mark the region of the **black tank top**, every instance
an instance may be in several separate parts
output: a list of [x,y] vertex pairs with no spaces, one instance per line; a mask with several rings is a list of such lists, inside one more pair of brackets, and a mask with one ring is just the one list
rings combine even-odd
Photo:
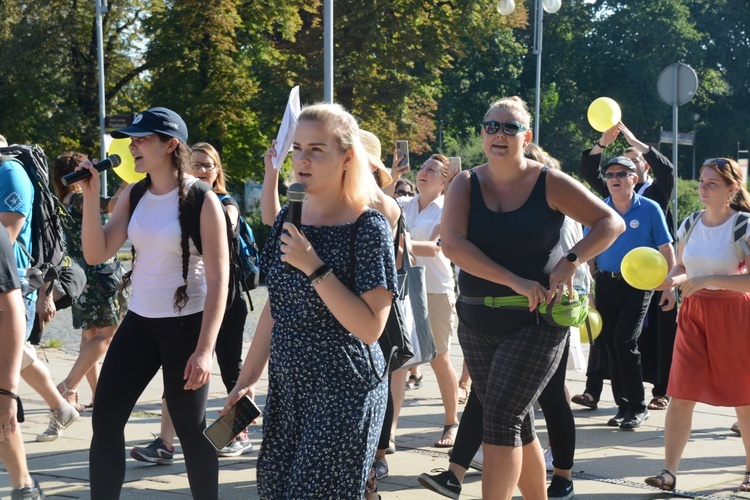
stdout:
[[[471,202],[467,238],[491,259],[518,276],[538,282],[549,288],[549,273],[564,255],[560,245],[560,232],[564,219],[563,214],[548,207],[546,192],[546,178],[548,167],[544,166],[541,171],[528,199],[518,209],[507,212],[495,212],[489,209],[483,199],[478,177],[474,169],[470,169],[471,189]],[[460,302],[457,306],[459,316],[471,329],[484,334],[509,334],[528,324],[536,322],[536,313],[495,309],[480,305],[467,305]],[[511,288],[477,277],[462,269],[459,274],[459,287],[461,294],[468,297],[503,296],[518,295]]]

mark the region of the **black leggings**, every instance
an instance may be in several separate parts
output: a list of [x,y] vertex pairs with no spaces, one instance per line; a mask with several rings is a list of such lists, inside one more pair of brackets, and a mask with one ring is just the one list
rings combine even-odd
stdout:
[[392,374],[389,373],[388,378],[388,390],[386,411],[377,448],[379,450],[387,449],[390,445],[391,427],[393,422],[394,410],[393,398],[391,389],[392,379]]
[[93,432],[90,454],[91,499],[119,499],[125,475],[125,447],[124,428],[139,397],[161,367],[166,401],[183,449],[192,498],[214,500],[218,498],[218,459],[216,451],[202,433],[205,428],[205,414],[209,383],[196,390],[184,390],[183,374],[187,361],[194,352],[201,329],[202,313],[170,318],[146,318],[129,311],[115,334],[103,364],[96,392],[96,405],[92,420]]
[[215,352],[222,379],[228,394],[233,389],[238,379],[242,366],[242,357],[244,328],[248,310],[244,296],[239,292],[231,307],[226,310],[216,342]]
[[[559,366],[538,399],[544,413],[553,457],[553,463],[556,468],[564,470],[572,469],[575,450],[575,424],[572,412],[564,393],[566,367],[569,351],[569,339],[566,344]],[[467,470],[482,441],[483,433],[483,408],[475,390],[471,392],[461,419],[450,461]]]

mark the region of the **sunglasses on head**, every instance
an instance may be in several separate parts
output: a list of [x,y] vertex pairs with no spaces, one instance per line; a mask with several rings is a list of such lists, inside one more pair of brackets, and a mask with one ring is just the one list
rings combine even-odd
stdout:
[[606,172],[603,176],[607,179],[623,179],[635,174],[632,172],[622,171],[618,171],[616,172]]
[[721,168],[723,168],[728,165],[730,164],[729,160],[722,158],[710,158],[712,159],[707,159],[703,164],[703,166],[707,166],[713,164]]
[[500,122],[492,120],[482,122],[483,128],[486,134],[493,135],[498,134],[502,129],[502,133],[507,136],[514,136],[519,133],[527,131],[528,129],[519,123],[515,122]]
[[410,191],[408,191],[401,189],[396,190],[396,192],[397,196],[407,196],[409,197],[414,196],[414,193]]

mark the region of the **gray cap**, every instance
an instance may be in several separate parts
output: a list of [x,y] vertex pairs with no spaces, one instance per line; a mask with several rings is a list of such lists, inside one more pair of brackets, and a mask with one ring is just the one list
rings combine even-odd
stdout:
[[619,156],[613,158],[609,160],[601,170],[604,172],[612,165],[619,165],[627,168],[634,172],[636,171],[636,167],[632,160],[625,156]]

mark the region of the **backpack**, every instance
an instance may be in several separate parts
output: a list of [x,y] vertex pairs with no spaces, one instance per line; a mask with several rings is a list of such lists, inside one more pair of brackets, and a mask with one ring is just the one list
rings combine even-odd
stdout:
[[[213,190],[207,183],[198,180],[190,188],[186,197],[186,205],[189,215],[189,234],[197,249],[202,255],[202,243],[200,233],[200,214],[206,193]],[[239,292],[243,289],[240,279],[241,273],[240,259],[239,257],[240,249],[239,239],[237,233],[232,227],[231,222],[225,208],[224,213],[230,259],[229,286],[226,309],[230,308]],[[145,193],[147,188],[146,179],[136,183],[130,191],[130,214],[131,218],[139,201]],[[245,290],[251,310],[255,310],[248,289]]]
[[[252,229],[240,213],[238,220],[236,230],[239,245],[238,260],[240,271],[240,281],[244,290],[247,291],[258,288],[260,271],[259,266],[259,253],[255,238]],[[235,207],[239,214],[239,204],[227,194],[219,195],[219,199],[225,207],[230,205]]]
[[[750,213],[742,212],[738,212],[737,216],[735,219],[732,232],[735,251],[740,262],[740,266],[743,266],[747,255],[750,255],[750,250],[745,239],[746,227],[750,218]],[[694,229],[697,221],[705,212],[701,210],[690,215],[685,221],[685,236],[679,241],[685,246],[689,237]]]
[[[0,165],[9,159],[14,159],[22,164],[33,185],[34,197],[31,225],[31,253],[18,239],[17,242],[24,253],[29,256],[31,263],[27,273],[30,291],[36,290],[45,283],[57,280],[60,276],[66,254],[63,227],[63,219],[72,220],[58,199],[49,189],[49,176],[46,155],[39,145],[14,145],[0,148]],[[47,294],[52,292],[54,284],[47,289]]]

